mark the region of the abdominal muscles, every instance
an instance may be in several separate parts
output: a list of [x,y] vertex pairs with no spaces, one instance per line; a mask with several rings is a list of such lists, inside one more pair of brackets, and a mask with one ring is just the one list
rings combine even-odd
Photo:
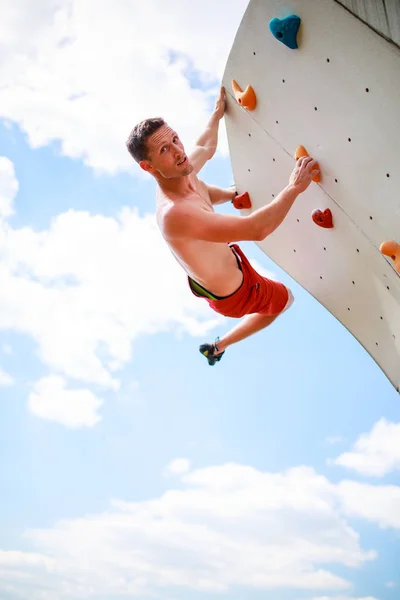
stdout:
[[220,243],[208,242],[200,240],[178,240],[174,239],[167,242],[173,254],[184,270],[191,278],[209,291],[218,296],[226,296],[231,294],[238,289],[242,281],[243,276],[238,266],[236,258],[233,252],[226,243]]

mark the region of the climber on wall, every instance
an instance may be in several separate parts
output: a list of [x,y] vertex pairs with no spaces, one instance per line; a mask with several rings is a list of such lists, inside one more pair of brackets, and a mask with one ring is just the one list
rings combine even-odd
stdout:
[[250,240],[259,241],[271,234],[282,222],[299,194],[307,189],[315,175],[319,173],[316,161],[309,157],[303,157],[298,160],[286,186],[273,202],[247,216],[220,215],[214,212],[214,205],[233,200],[236,194],[234,188],[222,189],[208,185],[198,178],[197,174],[207,161],[211,159],[217,148],[219,123],[225,112],[225,91],[222,87],[206,130],[200,137],[192,153],[188,156],[176,132],[161,118],[146,119],[134,127],[126,143],[129,152],[142,169],[151,174],[157,182],[157,221],[163,236],[172,252],[187,274],[190,288],[195,296],[205,298],[213,310],[220,314],[235,318],[245,317],[235,328],[213,343],[202,344],[199,349],[211,366],[219,361],[227,347],[242,340],[266,327],[290,307],[294,299],[290,290],[281,283],[263,277],[254,270],[239,246],[233,242]]

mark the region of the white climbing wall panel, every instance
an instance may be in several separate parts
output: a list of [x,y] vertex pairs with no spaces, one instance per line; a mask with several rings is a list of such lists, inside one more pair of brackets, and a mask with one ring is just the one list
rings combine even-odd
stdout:
[[[295,163],[294,154],[297,146],[302,145],[320,163],[321,183],[313,182],[306,192],[300,195],[283,223],[274,233],[259,244],[260,248],[332,313],[356,338],[372,356],[396,388],[400,388],[400,278],[391,260],[379,253],[382,241],[393,239],[400,243],[400,49],[386,41],[333,0],[294,0],[283,2],[276,0],[251,0],[238,31],[227,64],[223,81],[228,97],[226,121],[234,178],[239,192],[249,191],[253,206],[246,214],[272,201],[287,184]],[[269,30],[269,22],[274,18],[282,19],[294,13],[302,19],[297,38],[299,49],[292,50],[273,37]],[[249,112],[236,102],[232,90],[233,78],[243,89],[250,83],[257,94],[257,107]],[[310,213],[316,209],[330,208],[333,214],[334,229],[323,229],[314,224]]]

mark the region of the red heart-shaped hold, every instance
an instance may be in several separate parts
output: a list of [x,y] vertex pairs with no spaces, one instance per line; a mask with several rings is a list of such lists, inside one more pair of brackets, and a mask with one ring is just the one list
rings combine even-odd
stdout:
[[331,211],[329,208],[322,211],[318,209],[317,209],[313,211],[312,216],[313,221],[319,226],[325,228],[333,228],[333,220]]

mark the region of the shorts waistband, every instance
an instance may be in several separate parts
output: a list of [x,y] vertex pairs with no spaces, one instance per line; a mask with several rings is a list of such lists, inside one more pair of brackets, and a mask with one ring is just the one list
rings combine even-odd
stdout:
[[[194,280],[188,275],[189,284],[192,291],[196,295],[203,296],[208,298],[212,300],[223,300],[228,298],[238,291],[237,290],[231,294],[223,297],[217,296],[202,286]],[[242,268],[241,264],[242,260],[240,256],[236,250],[232,245],[228,245],[234,254],[237,261],[238,267],[242,272]]]

